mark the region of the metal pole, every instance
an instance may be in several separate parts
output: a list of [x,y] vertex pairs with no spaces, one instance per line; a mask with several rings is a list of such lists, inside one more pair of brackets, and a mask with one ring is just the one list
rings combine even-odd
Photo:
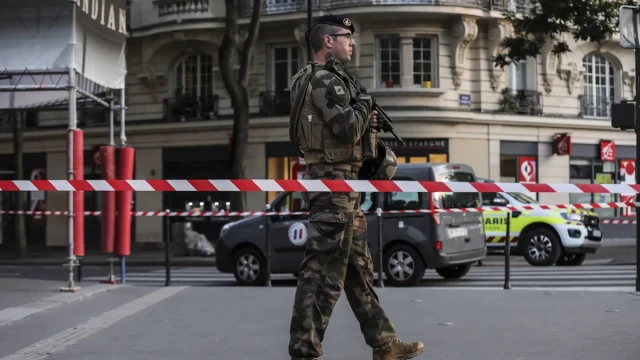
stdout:
[[[267,277],[266,286],[271,287],[272,286],[271,279],[271,247],[270,242],[269,215],[264,214],[265,228],[265,235],[266,269],[265,269]],[[270,204],[267,204],[265,208],[268,211],[270,211]]]
[[504,249],[505,255],[505,268],[504,289],[506,290],[511,289],[510,278],[510,236],[510,229],[511,211],[507,211],[506,222],[506,236]]
[[[121,126],[121,130],[120,134],[121,146],[126,146],[125,125],[125,89],[124,86],[121,90],[121,120],[120,118]],[[124,256],[120,256],[121,264],[120,268],[121,272],[121,277],[122,283],[125,283],[126,257]]]
[[120,118],[121,126],[121,132],[120,134],[121,146],[125,146],[127,141],[125,133],[125,112],[126,108],[125,103],[125,89],[124,86],[121,90],[121,120]]
[[[310,29],[312,25],[312,0],[307,0],[307,23],[308,29]],[[312,62],[314,58],[313,50],[310,43],[311,42],[307,43],[308,58],[308,62]]]
[[169,214],[169,210],[167,210],[166,223],[167,232],[166,236],[165,255],[165,286],[170,286],[171,282],[171,270],[170,257],[170,253],[169,249],[171,241],[171,223]]
[[382,210],[379,206],[376,210],[378,231],[377,237],[378,257],[379,262],[378,271],[378,288],[384,288],[383,275],[383,247],[382,224],[383,220],[382,215]]
[[[74,191],[68,191],[68,253],[69,253],[67,266],[69,267],[68,282],[68,287],[60,287],[59,290],[65,292],[74,292],[80,289],[76,286],[74,282],[74,269],[76,258],[74,254],[74,228],[73,219],[74,215],[73,196]],[[68,129],[72,130],[77,128],[76,92],[75,75],[75,70],[72,66],[69,70],[69,83],[68,87],[69,95],[69,120]],[[73,162],[74,157],[73,154],[74,150],[73,143],[73,131],[68,131],[68,177],[69,181],[74,179]]]
[[114,106],[114,102],[113,98],[111,98],[109,106],[110,115],[109,130],[109,145],[111,146],[115,146],[114,135],[114,119],[115,115]]
[[[636,153],[635,158],[635,180],[636,184],[640,184],[640,171],[638,167],[640,163],[640,74],[640,70],[636,70],[636,75],[635,82],[636,80],[635,92],[636,90],[635,101],[636,108],[635,115]],[[636,291],[640,293],[640,221],[636,221]],[[640,49],[635,49],[635,69],[640,69]],[[636,203],[640,203],[640,195],[636,195]],[[638,216],[638,212],[636,210],[636,216]]]

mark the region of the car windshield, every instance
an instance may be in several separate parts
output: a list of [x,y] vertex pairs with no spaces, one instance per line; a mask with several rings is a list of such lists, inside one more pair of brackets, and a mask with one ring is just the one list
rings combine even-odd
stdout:
[[[438,193],[434,194],[439,207],[444,209],[457,208],[473,208],[482,206],[481,194],[476,192],[470,193],[463,193],[457,192],[455,193]],[[473,173],[453,171],[448,171],[437,174],[437,181],[442,182],[475,182],[476,180]]]
[[538,202],[537,201],[526,195],[521,193],[508,193],[509,195],[518,201],[525,204],[535,204]]

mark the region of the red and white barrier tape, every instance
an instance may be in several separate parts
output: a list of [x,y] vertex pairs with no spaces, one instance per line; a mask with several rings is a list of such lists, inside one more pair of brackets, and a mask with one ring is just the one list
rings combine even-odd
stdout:
[[205,180],[0,180],[0,191],[99,191],[178,192],[186,191],[191,192],[265,192],[270,191],[317,192],[453,192],[461,193],[478,192],[484,193],[491,192],[568,193],[606,193],[629,194],[640,193],[640,185],[636,184],[548,184],[526,183],[486,183],[407,181],[394,180],[388,181],[346,180]]
[[[381,212],[391,214],[396,213],[448,213],[471,212],[506,211],[559,210],[587,210],[611,208],[621,208],[634,206],[634,202],[610,202],[606,203],[574,204],[544,205],[534,205],[514,206],[492,207],[466,208],[438,209],[394,210],[385,210]],[[284,215],[306,215],[309,213],[304,211],[296,212],[286,211],[282,212],[268,211],[252,211],[240,212],[218,211],[214,212],[200,211],[182,211],[178,212],[166,211],[139,211],[137,212],[131,212],[131,216],[152,217],[163,217],[167,216],[178,217],[204,217],[227,216]],[[67,215],[68,211],[0,211],[1,214],[36,215]],[[103,213],[100,211],[85,211],[84,216],[98,216]],[[365,213],[377,213],[374,211],[369,211]]]
[[600,220],[600,224],[635,224],[638,222],[635,220],[620,220],[610,219],[606,219],[604,220]]

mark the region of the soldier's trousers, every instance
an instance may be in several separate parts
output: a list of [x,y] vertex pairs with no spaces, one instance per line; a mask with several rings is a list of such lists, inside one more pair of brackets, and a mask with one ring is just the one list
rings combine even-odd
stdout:
[[[381,346],[395,337],[396,332],[394,326],[384,311],[373,288],[373,263],[366,239],[366,220],[360,208],[360,193],[350,193],[310,192],[302,194],[309,207],[309,222],[307,246],[304,260],[300,268],[290,327],[289,353],[292,359],[310,359],[322,356],[322,343],[333,309],[339,298],[343,289],[351,308],[357,319],[366,343],[372,347]],[[325,171],[312,169],[307,171],[305,179],[357,180],[357,173],[338,170]]]

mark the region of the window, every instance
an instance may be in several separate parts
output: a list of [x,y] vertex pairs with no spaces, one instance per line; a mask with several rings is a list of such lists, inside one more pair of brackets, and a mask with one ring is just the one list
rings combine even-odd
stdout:
[[421,193],[413,192],[394,192],[392,193],[384,193],[384,210],[417,210],[421,208],[422,202],[422,198]]
[[[433,194],[435,206],[442,209],[461,208],[473,208],[482,206],[482,201],[480,193],[469,193],[453,192],[451,193],[435,193]],[[464,172],[444,172],[436,175],[436,181],[441,182],[475,182],[476,180],[473,174]]]
[[288,91],[289,89],[290,81],[293,76],[299,69],[299,55],[297,46],[280,46],[272,49],[271,58],[271,82],[270,80],[271,91],[280,92]]
[[433,86],[433,75],[435,54],[434,47],[434,39],[431,37],[419,37],[413,39],[413,84],[429,88]]
[[526,60],[522,60],[517,63],[511,63],[508,68],[507,75],[507,87],[511,89],[514,94],[519,90],[527,90],[527,64]]
[[306,211],[302,208],[305,206],[302,196],[302,192],[290,192],[280,200],[275,207],[271,210],[275,212],[295,212]]
[[177,64],[175,68],[175,95],[182,95],[188,97],[192,96],[197,97],[211,97],[214,91],[213,80],[213,56],[205,54],[190,55],[186,57]]
[[[507,205],[508,203],[507,199],[503,197],[503,196],[499,194],[494,192],[495,193],[481,193],[482,202],[483,206],[494,206],[501,205],[499,206]],[[502,200],[503,204],[497,203],[493,201],[496,199]]]
[[615,97],[614,76],[614,69],[611,63],[602,56],[594,54],[589,54],[583,58],[584,75],[583,76],[582,112],[583,116],[600,117],[609,117],[611,105],[614,101]]
[[400,39],[396,36],[383,36],[378,39],[379,57],[379,72],[378,76],[379,86],[386,87],[397,87],[401,86],[401,58]]

